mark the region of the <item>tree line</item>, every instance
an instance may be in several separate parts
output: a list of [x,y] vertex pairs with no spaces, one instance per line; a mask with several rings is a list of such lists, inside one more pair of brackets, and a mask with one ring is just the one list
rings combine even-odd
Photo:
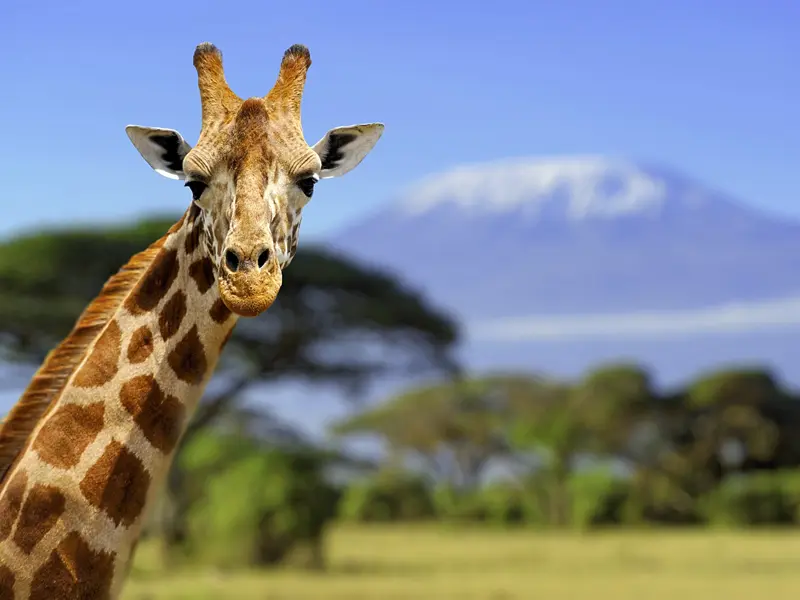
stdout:
[[[148,519],[147,534],[159,537],[169,559],[205,560],[221,564],[276,564],[298,556],[316,566],[324,564],[324,532],[333,521],[374,522],[435,521],[503,526],[595,528],[652,525],[792,525],[800,522],[800,397],[758,366],[718,370],[672,390],[657,389],[647,369],[637,364],[604,364],[572,382],[534,373],[463,374],[452,355],[459,338],[458,324],[403,282],[322,248],[305,247],[287,271],[277,303],[260,318],[240,322],[225,351],[218,370],[183,440],[162,497]],[[161,235],[173,221],[153,218],[125,227],[70,229],[35,232],[0,243],[0,347],[5,365],[35,367],[69,330],[82,309],[126,259]],[[312,442],[267,413],[241,401],[249,391],[289,378],[343,387],[353,395],[376,378],[393,374],[426,376],[430,382],[368,407],[354,404],[350,416],[331,426],[329,440]],[[382,450],[379,455],[356,456],[346,442],[361,438],[379,441]],[[24,387],[29,370],[8,368],[5,388]]]
[[591,526],[633,524],[695,525],[708,524],[792,524],[800,521],[800,446],[797,435],[800,418],[800,396],[782,387],[768,371],[756,368],[727,369],[705,374],[675,390],[657,391],[647,370],[635,364],[614,364],[598,367],[577,381],[568,382],[522,374],[503,374],[420,387],[334,425],[334,432],[341,436],[370,435],[382,440],[387,448],[387,465],[415,465],[414,472],[449,503],[449,510],[477,520],[506,519],[556,526]]

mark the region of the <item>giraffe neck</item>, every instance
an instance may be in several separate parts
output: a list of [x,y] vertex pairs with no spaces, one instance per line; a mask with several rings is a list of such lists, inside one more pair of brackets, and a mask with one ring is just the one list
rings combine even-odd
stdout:
[[125,293],[60,390],[29,434],[24,447],[0,483],[0,599],[31,600],[79,598],[109,599],[118,597],[148,504],[169,468],[178,441],[201,396],[236,320],[219,298],[201,214],[193,205],[159,243],[151,262]]

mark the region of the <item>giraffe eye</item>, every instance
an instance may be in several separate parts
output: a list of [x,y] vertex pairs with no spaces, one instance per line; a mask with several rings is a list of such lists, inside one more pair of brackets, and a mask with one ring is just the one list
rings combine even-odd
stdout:
[[297,181],[297,185],[304,194],[309,198],[313,195],[314,187],[317,181],[317,177],[307,177]]
[[207,189],[207,184],[199,181],[188,181],[185,183],[185,187],[189,187],[192,193],[193,200],[198,200],[203,193]]

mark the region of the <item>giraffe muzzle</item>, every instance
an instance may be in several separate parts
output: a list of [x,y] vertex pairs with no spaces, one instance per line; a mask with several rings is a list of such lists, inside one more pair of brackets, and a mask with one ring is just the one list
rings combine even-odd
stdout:
[[274,302],[282,284],[282,272],[275,260],[248,259],[242,260],[241,255],[237,256],[229,250],[223,258],[219,278],[219,292],[224,303],[235,314],[245,317],[253,317],[257,316],[269,308]]

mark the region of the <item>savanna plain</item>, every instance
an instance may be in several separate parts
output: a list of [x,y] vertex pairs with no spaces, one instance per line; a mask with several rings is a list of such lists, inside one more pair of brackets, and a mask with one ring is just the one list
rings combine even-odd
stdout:
[[123,600],[176,600],[413,599],[511,600],[541,598],[551,600],[606,598],[617,600],[693,600],[796,599],[800,590],[800,534],[785,530],[738,531],[690,530],[558,533],[529,530],[499,530],[398,525],[392,526],[337,526],[326,541],[327,569],[321,573],[286,568],[268,571],[214,571],[183,567],[164,567],[156,547],[143,542],[123,595]]

